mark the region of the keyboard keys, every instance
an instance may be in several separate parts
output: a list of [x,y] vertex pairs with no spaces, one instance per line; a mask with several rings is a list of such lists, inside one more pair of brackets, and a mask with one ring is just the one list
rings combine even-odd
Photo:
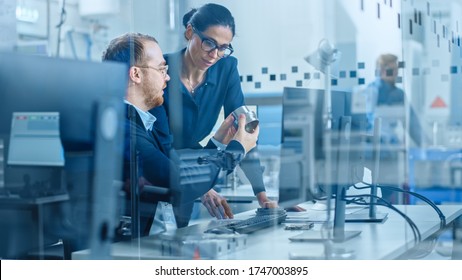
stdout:
[[249,218],[245,220],[237,221],[233,223],[220,227],[216,227],[206,230],[205,233],[214,233],[221,232],[216,228],[226,228],[238,233],[244,234],[253,232],[262,229],[269,227],[274,226],[281,223],[286,219],[287,215],[284,210],[282,213],[281,211],[275,211],[274,214],[268,215],[263,215],[262,213],[258,214],[254,217]]

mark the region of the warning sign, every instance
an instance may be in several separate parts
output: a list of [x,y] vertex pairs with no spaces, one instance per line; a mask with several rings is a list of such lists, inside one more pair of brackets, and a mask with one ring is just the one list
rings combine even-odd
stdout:
[[446,108],[447,106],[447,105],[441,97],[436,97],[434,101],[432,103],[430,107],[433,108]]

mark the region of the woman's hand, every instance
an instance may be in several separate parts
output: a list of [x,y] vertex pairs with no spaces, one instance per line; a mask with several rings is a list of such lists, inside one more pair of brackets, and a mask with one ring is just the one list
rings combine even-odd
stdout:
[[246,117],[244,113],[239,116],[239,120],[238,129],[233,139],[241,143],[241,144],[244,148],[246,153],[250,152],[249,151],[255,147],[258,139],[259,131],[259,124],[252,133],[247,132],[245,128],[246,122]]
[[214,139],[225,145],[227,145],[233,138],[236,132],[236,129],[233,124],[234,120],[234,118],[231,113],[222,123],[218,130],[216,132],[214,136],[213,135]]
[[278,206],[278,205],[277,201],[270,200],[267,196],[265,191],[258,193],[256,196],[258,201],[261,208],[277,208]]

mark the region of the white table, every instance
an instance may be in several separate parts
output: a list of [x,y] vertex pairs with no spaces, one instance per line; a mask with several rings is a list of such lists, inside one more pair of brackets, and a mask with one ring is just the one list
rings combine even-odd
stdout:
[[[384,259],[394,259],[401,258],[415,246],[414,237],[411,229],[403,218],[391,210],[380,206],[378,211],[390,213],[388,219],[383,223],[346,223],[345,230],[358,230],[362,233],[353,239],[340,243],[333,243],[332,247],[335,252],[345,252],[335,258],[348,258],[369,260]],[[220,259],[236,259],[247,260],[306,258],[317,258],[326,259],[324,243],[300,242],[291,242],[289,238],[303,231],[286,231],[282,224],[275,227],[263,229],[248,235],[246,248],[232,252],[220,257]],[[115,243],[112,247],[112,257],[116,259],[166,259],[162,257],[159,249],[154,244],[157,236],[148,236],[132,242]],[[419,229],[423,240],[430,238],[439,231],[440,220],[435,211],[427,205],[398,205],[397,207],[412,219]],[[462,205],[444,205],[439,208],[444,212],[448,225],[462,215]],[[182,229],[171,232],[172,236],[178,232],[182,233],[199,234],[207,228],[207,221]],[[74,259],[84,259],[88,254],[87,250],[72,253]],[[255,211],[249,211],[238,214],[236,218],[245,218],[253,215]],[[319,230],[323,224],[317,223],[312,230]],[[309,209],[309,204],[301,205]]]

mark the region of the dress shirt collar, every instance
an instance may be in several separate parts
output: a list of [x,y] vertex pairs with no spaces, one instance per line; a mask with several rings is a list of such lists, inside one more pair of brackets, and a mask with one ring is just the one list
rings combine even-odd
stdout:
[[157,120],[155,116],[153,115],[148,111],[146,112],[142,110],[136,106],[130,103],[129,101],[125,100],[124,101],[125,103],[134,107],[138,113],[138,114],[140,117],[147,132],[148,131],[152,131],[153,126],[155,121]]

